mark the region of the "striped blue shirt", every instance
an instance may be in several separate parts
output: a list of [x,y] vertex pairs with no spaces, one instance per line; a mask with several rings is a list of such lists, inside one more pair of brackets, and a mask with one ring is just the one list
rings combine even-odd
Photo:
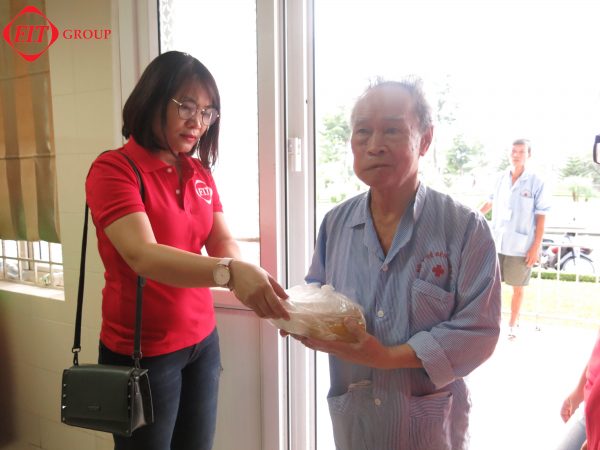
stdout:
[[550,199],[546,192],[545,185],[542,179],[530,171],[526,169],[514,183],[512,183],[512,175],[509,169],[500,176],[496,184],[494,193],[488,198],[493,204],[491,225],[498,253],[511,256],[525,256],[533,243],[536,229],[535,216],[548,214],[550,207]]
[[500,310],[500,280],[494,243],[488,226],[482,215],[458,203],[448,196],[427,188],[421,182],[413,204],[408,208],[399,224],[388,254],[383,254],[369,210],[369,194],[362,194],[339,205],[327,213],[321,225],[311,266],[306,277],[308,283],[329,284],[363,306],[367,323],[367,330],[387,346],[409,343],[423,363],[424,369],[381,370],[348,363],[330,355],[331,386],[328,396],[336,447],[343,450],[454,450],[467,448],[467,431],[470,400],[463,378],[487,359],[493,353],[499,334]]

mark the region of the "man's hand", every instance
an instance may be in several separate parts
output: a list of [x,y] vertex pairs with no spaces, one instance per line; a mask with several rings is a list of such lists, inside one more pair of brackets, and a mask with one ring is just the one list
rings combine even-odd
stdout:
[[525,257],[526,263],[528,267],[532,267],[538,260],[539,256],[539,247],[534,244],[528,251]]
[[[348,330],[356,339],[356,343],[351,343],[329,340],[322,340],[296,335],[292,336],[301,342],[307,347],[314,350],[331,354],[343,360],[357,364],[382,369],[391,368],[390,353],[389,348],[382,345],[378,339],[372,335],[368,334],[354,319],[346,318],[344,324]],[[283,331],[282,336],[288,335]]]

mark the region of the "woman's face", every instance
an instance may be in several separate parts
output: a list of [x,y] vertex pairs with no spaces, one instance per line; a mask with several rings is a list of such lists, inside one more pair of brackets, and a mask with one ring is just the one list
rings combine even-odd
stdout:
[[[208,92],[200,82],[196,81],[190,81],[183,86],[168,103],[166,115],[166,122],[163,128],[160,116],[156,116],[153,126],[153,130],[155,135],[161,143],[163,150],[170,151],[177,155],[190,152],[204,133],[208,130],[208,126],[203,123],[202,118],[202,110],[213,107],[211,99]],[[187,119],[182,119],[180,115],[187,116],[192,112],[196,106],[196,113],[191,117]]]

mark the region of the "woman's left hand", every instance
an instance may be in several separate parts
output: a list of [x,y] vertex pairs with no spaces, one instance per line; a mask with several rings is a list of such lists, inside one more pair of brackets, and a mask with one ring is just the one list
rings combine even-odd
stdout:
[[274,279],[269,273],[262,268],[246,262],[238,260],[234,260],[229,267],[232,275],[231,288],[236,297],[245,305],[254,311],[259,317],[263,318],[282,319],[289,320],[289,315],[282,303],[288,296],[285,291]]

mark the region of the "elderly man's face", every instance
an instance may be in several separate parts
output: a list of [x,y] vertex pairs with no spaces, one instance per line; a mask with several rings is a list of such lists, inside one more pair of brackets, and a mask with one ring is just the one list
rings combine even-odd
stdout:
[[417,178],[419,157],[426,153],[432,138],[432,129],[422,136],[418,127],[418,122],[413,110],[413,101],[409,93],[401,87],[387,86],[373,88],[356,104],[353,117],[351,144],[354,157],[354,170],[359,179],[372,188],[389,189],[408,187],[415,187]]

